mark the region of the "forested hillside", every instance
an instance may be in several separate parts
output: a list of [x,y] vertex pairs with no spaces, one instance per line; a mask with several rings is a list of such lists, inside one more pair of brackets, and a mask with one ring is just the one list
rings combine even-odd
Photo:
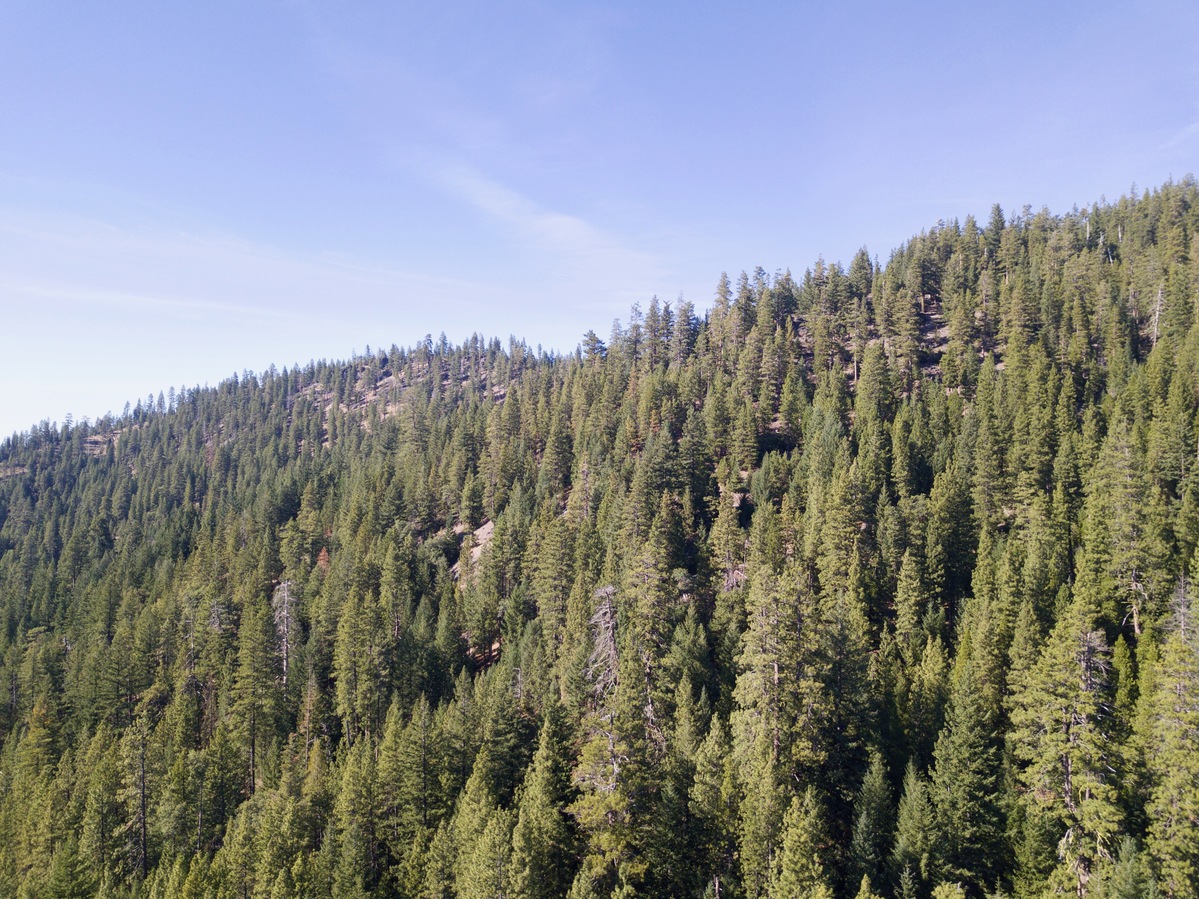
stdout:
[[1199,896],[1199,586],[1191,584],[1199,530],[1199,184],[1190,179],[1060,216],[1042,212],[938,224],[879,262],[863,250],[846,266],[818,261],[806,272],[721,277],[710,310],[654,301],[566,356],[513,341],[432,342],[162,394],[100,421],[36,428],[0,444],[0,896],[44,897],[701,897]]

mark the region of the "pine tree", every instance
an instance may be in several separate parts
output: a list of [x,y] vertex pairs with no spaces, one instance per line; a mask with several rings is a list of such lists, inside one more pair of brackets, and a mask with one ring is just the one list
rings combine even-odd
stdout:
[[999,756],[996,738],[996,709],[988,707],[983,683],[976,671],[977,663],[969,657],[969,648],[959,644],[959,652],[964,654],[950,697],[945,724],[934,749],[935,767],[932,778],[932,801],[936,810],[941,876],[973,887],[975,891],[982,892],[993,882],[998,871],[1002,823],[997,797],[999,781]]
[[[768,896],[783,879],[819,874],[838,896],[1080,895],[1196,897],[1196,670],[1190,581],[1199,534],[1199,330],[1194,327],[1199,261],[1199,184],[1190,179],[1057,217],[1043,212],[939,224],[876,265],[861,251],[848,271],[820,259],[801,282],[759,269],[721,287],[709,315],[657,302],[570,354],[471,336],[254,375],[141,401],[119,417],[38,428],[0,441],[0,896],[285,898],[360,895]],[[820,826],[799,827],[790,801],[813,788]],[[895,815],[885,775],[911,765]]]
[[352,588],[342,607],[334,649],[334,669],[337,683],[336,708],[343,721],[348,736],[352,741],[361,736],[380,734],[383,716],[382,651],[385,642],[382,629],[382,619],[378,603],[374,596]]
[[875,893],[871,882],[867,876],[863,875],[858,892],[855,899],[882,899],[882,897]]
[[379,799],[376,789],[376,768],[374,748],[366,741],[360,741],[349,750],[344,760],[336,802],[333,809],[334,831],[336,835],[338,864],[335,882],[338,895],[363,895],[365,890],[373,889],[379,873],[378,839]]
[[337,844],[336,864],[333,876],[333,894],[340,899],[365,899],[370,895],[366,886],[367,873],[370,868],[369,851],[360,824],[353,820],[342,832]]
[[503,899],[510,895],[509,884],[511,876],[512,846],[511,840],[513,816],[511,811],[495,809],[489,813],[481,832],[464,857],[460,857],[460,869],[455,881],[456,894],[459,899]]
[[570,780],[570,763],[567,727],[563,709],[554,703],[545,711],[538,747],[524,785],[512,836],[511,887],[513,895],[525,899],[549,899],[565,895],[574,877],[577,840],[572,822],[565,813],[574,793]]
[[1181,585],[1174,598],[1173,620],[1155,669],[1156,682],[1151,709],[1151,729],[1146,759],[1151,786],[1146,808],[1149,824],[1146,846],[1158,872],[1163,892],[1169,897],[1194,897],[1199,895],[1199,847],[1194,836],[1199,830],[1199,624],[1194,618],[1195,603],[1192,592]]
[[[825,604],[821,633],[823,670],[820,675],[828,705],[823,713],[812,704],[801,705],[802,711],[796,721],[800,730],[816,729],[819,735],[815,742],[824,754],[824,760],[818,771],[828,815],[829,830],[839,845],[849,843],[852,824],[852,809],[856,792],[866,773],[868,760],[867,746],[876,736],[874,728],[877,706],[870,674],[872,642],[869,623],[860,600],[848,592]],[[816,717],[819,722],[818,728],[805,728],[805,718]]]
[[92,737],[86,752],[87,771],[79,847],[80,852],[102,882],[113,872],[117,859],[117,836],[123,824],[124,811],[118,799],[120,783],[119,749],[106,725],[102,725]]
[[850,850],[855,874],[860,874],[866,889],[870,893],[870,884],[884,884],[894,832],[894,806],[884,760],[880,753],[871,753],[870,765],[861,786],[854,809],[854,823]]
[[742,779],[740,858],[745,887],[751,897],[765,894],[784,810],[779,796],[780,782],[797,736],[803,743],[799,753],[810,770],[825,759],[815,729],[822,719],[813,715],[806,733],[797,734],[794,727],[795,696],[804,696],[824,704],[823,687],[817,676],[818,619],[815,600],[807,589],[794,596],[767,567],[757,567],[750,585],[747,631],[742,638],[734,700],[737,705],[730,718],[734,751]]
[[895,633],[906,660],[911,664],[919,655],[918,651],[924,644],[919,628],[927,609],[927,603],[918,560],[909,549],[904,552],[895,599]]
[[1111,775],[1118,761],[1109,740],[1108,649],[1103,632],[1095,629],[1095,613],[1082,588],[1055,628],[1037,665],[1021,693],[1013,699],[1011,747],[1020,765],[1018,774],[1029,801],[1055,818],[1060,839],[1058,851],[1064,878],[1083,896],[1096,864],[1109,857],[1122,820]]
[[389,712],[383,741],[379,749],[380,812],[382,829],[394,859],[402,859],[415,844],[426,838],[440,821],[444,813],[441,776],[445,766],[439,734],[427,699],[422,695],[412,709],[409,721],[405,725],[401,722],[398,704]]
[[1111,619],[1130,622],[1135,635],[1141,632],[1143,620],[1157,615],[1167,585],[1163,582],[1168,572],[1163,535],[1165,528],[1162,518],[1165,504],[1154,495],[1139,442],[1122,416],[1113,423],[1104,443],[1088,486],[1089,492],[1085,521],[1086,563],[1096,579],[1118,599],[1118,606],[1109,612]]
[[769,896],[775,899],[832,899],[833,893],[829,880],[827,853],[827,841],[821,809],[814,788],[808,787],[801,796],[794,797],[784,819],[780,853],[770,887]]
[[148,876],[157,860],[158,847],[153,828],[152,815],[163,767],[162,746],[148,712],[140,715],[126,731],[121,742],[121,786],[119,797],[129,811],[124,826],[124,853],[129,870],[134,871],[142,879]]
[[93,870],[87,864],[86,858],[80,854],[76,838],[71,835],[56,854],[44,895],[50,899],[85,899],[95,895],[96,881]]
[[1148,868],[1143,854],[1138,850],[1135,840],[1127,835],[1120,839],[1117,855],[1114,860],[1100,868],[1092,895],[1099,899],[1154,899],[1160,894]]
[[739,791],[728,731],[718,714],[713,717],[712,723],[696,754],[694,779],[690,794],[690,812],[697,819],[702,841],[699,847],[700,867],[706,878],[705,894],[735,893],[738,878],[737,849]]
[[636,848],[636,798],[639,774],[637,762],[645,722],[621,700],[628,695],[628,686],[622,683],[629,673],[619,650],[618,617],[615,588],[605,587],[596,592],[592,628],[592,652],[588,660],[586,675],[589,686],[589,706],[582,723],[583,745],[572,776],[580,796],[569,808],[587,839],[587,848],[575,884],[580,888],[614,890],[628,872],[634,876],[641,870]]
[[939,846],[936,842],[937,833],[936,812],[930,797],[930,787],[910,761],[904,775],[903,789],[898,809],[895,841],[892,856],[895,879],[900,885],[900,895],[904,897],[915,896],[916,884],[928,884],[939,864]]
[[257,599],[252,601],[243,612],[239,634],[238,666],[233,691],[234,713],[245,750],[248,765],[246,782],[251,793],[255,790],[258,783],[263,749],[274,735],[279,702],[277,678],[277,664],[274,651],[275,631],[266,602]]
[[936,737],[940,731],[949,688],[947,664],[943,647],[940,637],[928,637],[920,659],[919,667],[911,673],[908,695],[901,698],[901,715],[910,757],[922,765],[931,765]]

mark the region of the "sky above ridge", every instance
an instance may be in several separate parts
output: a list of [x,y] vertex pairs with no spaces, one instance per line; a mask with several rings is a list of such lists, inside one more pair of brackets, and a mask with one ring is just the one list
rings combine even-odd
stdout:
[[653,296],[708,307],[721,271],[806,269],[819,257],[846,262],[863,244],[884,262],[894,247],[941,220],[986,217],[993,203],[1059,212],[1199,171],[1199,6],[1193,0],[963,3],[328,3],[221,0],[200,4],[5,2],[0,5],[0,333],[0,435],[41,421],[94,418],[172,386],[212,385],[235,372],[348,356],[369,346],[412,345],[427,333],[459,342],[476,332],[571,351],[590,327],[606,337],[612,321]]

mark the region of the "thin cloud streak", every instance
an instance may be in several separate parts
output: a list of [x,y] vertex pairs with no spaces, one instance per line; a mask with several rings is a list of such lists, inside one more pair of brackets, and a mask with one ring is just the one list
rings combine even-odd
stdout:
[[568,271],[584,277],[600,277],[609,281],[614,278],[625,283],[650,283],[660,275],[660,264],[651,254],[628,247],[620,239],[577,216],[544,208],[529,198],[464,166],[442,167],[435,177],[451,193],[505,227],[531,250],[550,255],[551,261],[565,265]]
[[342,256],[304,257],[272,247],[219,235],[125,229],[103,221],[67,214],[30,216],[19,211],[0,209],[0,269],[5,273],[0,292],[111,306],[154,306],[166,310],[287,318],[329,303],[366,310],[381,300],[391,305],[437,303],[466,306],[458,298],[495,292],[493,287],[465,280],[369,264]]
[[249,318],[274,319],[289,319],[294,317],[283,311],[258,307],[210,301],[116,291],[89,290],[62,284],[12,281],[0,281],[0,295],[18,296],[32,299],[57,300],[92,306],[144,309],[211,314],[222,313]]
[[1175,149],[1187,143],[1199,133],[1199,121],[1196,121],[1175,133],[1172,137],[1161,146],[1161,150],[1170,150]]

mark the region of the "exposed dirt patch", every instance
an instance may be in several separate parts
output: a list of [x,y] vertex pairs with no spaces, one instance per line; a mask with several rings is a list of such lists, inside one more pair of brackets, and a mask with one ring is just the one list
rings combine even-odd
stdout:
[[105,455],[110,445],[115,442],[119,432],[109,435],[91,435],[83,439],[83,450],[86,455],[93,457],[99,457]]
[[[494,522],[488,521],[472,532],[470,536],[464,544],[464,549],[468,542],[470,547],[469,564],[472,570],[478,562],[487,546],[491,541],[494,531]],[[451,575],[456,579],[460,576],[462,569],[462,557],[450,569]],[[461,524],[452,529],[455,534],[465,533],[465,529]]]
[[472,565],[476,564],[487,546],[490,542],[494,531],[494,522],[487,521],[473,532],[474,544],[471,549],[470,559]]

